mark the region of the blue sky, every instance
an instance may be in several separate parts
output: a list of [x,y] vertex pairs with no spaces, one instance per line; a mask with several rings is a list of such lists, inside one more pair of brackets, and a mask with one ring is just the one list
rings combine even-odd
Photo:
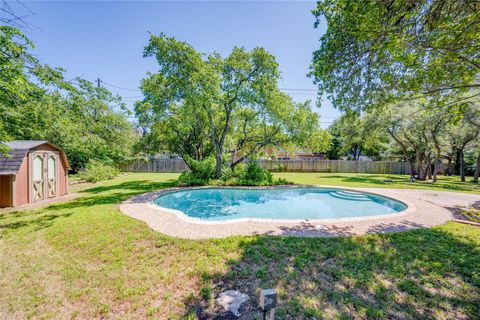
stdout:
[[[325,24],[321,24],[317,30],[313,28],[314,18],[310,11],[315,7],[315,2],[208,2],[204,1],[180,2],[44,2],[25,2],[34,13],[26,19],[34,26],[24,31],[36,44],[34,51],[40,60],[51,65],[66,68],[68,77],[81,76],[92,81],[99,77],[105,86],[124,97],[129,107],[141,94],[138,90],[139,82],[149,70],[153,72],[158,68],[152,58],[146,59],[142,57],[143,48],[147,43],[150,32],[156,34],[161,32],[192,44],[199,52],[211,52],[216,51],[226,56],[234,46],[243,46],[250,49],[261,45],[277,57],[282,75],[280,88],[301,90],[286,90],[297,102],[308,99],[315,100],[314,86],[311,79],[306,76],[311,61],[312,53],[319,45],[319,39],[325,30]],[[326,127],[339,113],[326,100],[320,109],[313,107],[321,116],[322,127]]]

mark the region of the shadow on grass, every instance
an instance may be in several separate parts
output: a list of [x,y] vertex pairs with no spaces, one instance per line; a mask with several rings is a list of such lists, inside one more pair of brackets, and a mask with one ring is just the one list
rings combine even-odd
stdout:
[[176,180],[171,180],[164,182],[155,182],[144,180],[140,180],[136,181],[131,181],[118,184],[104,186],[100,186],[83,190],[80,193],[87,195],[63,204],[56,204],[48,207],[49,210],[60,210],[68,208],[87,207],[98,205],[117,204],[122,202],[136,195],[152,191],[176,186]]
[[142,193],[164,188],[172,187],[176,185],[176,180],[171,180],[164,182],[155,182],[143,180],[133,181],[108,186],[100,186],[80,191],[80,193],[86,195],[67,202],[53,204],[40,209],[7,212],[0,215],[0,230],[12,230],[27,227],[32,227],[34,231],[48,227],[53,224],[54,220],[62,217],[64,218],[76,213],[69,210],[80,208],[86,208],[98,205],[116,204],[126,200],[129,198]]
[[[33,227],[33,231],[37,231],[51,226],[56,219],[61,217],[64,218],[71,216],[74,213],[70,212],[59,214],[42,214],[42,211],[35,214],[36,217],[31,219],[21,220],[8,223],[3,223],[5,224],[0,223],[0,230],[13,230],[22,228],[27,227]],[[0,235],[1,238],[1,232]]]
[[[448,180],[449,181],[444,181],[440,180],[436,182],[426,181],[416,181],[412,183],[406,178],[399,178],[399,176],[393,175],[389,175],[378,177],[366,175],[345,176],[343,175],[326,175],[318,177],[325,180],[332,179],[339,180],[346,183],[367,184],[372,184],[380,186],[386,186],[398,183],[403,183],[407,186],[414,188],[417,187],[426,188],[443,189],[446,191],[452,190],[457,191],[474,191],[477,184],[469,181],[465,182]],[[392,182],[386,182],[384,179],[392,180]]]
[[107,192],[114,190],[118,190],[122,191],[127,190],[132,191],[137,193],[137,194],[156,190],[176,186],[178,180],[170,179],[171,180],[160,182],[156,182],[145,180],[140,180],[124,182],[124,183],[95,187],[87,189],[81,191],[81,193],[93,194],[97,194]]
[[468,207],[446,207],[453,215],[455,219],[456,219],[475,222],[480,222],[480,201],[475,201]]
[[258,294],[260,288],[276,288],[280,299],[275,319],[319,319],[323,318],[362,319],[432,319],[436,318],[465,319],[476,319],[480,313],[480,279],[478,272],[480,265],[479,246],[468,239],[440,229],[419,229],[412,231],[362,237],[322,238],[256,237],[241,243],[241,258],[228,262],[228,271],[224,273],[204,274],[201,293],[185,302],[190,317],[201,319],[234,319],[233,315],[219,309],[214,300],[221,291],[235,289],[250,295],[250,300],[241,307],[242,319],[256,319],[258,312]]
[[[280,227],[282,235],[290,237],[348,237],[356,235],[353,225],[342,226],[330,225],[326,226],[320,225],[316,225],[305,222],[299,225],[293,226],[286,226]],[[379,223],[368,228],[366,232],[368,234],[372,234],[407,231],[413,229],[424,228],[424,225],[406,220],[402,220],[398,222],[384,223]]]
[[396,182],[408,182],[408,179],[399,179],[399,177],[394,175],[388,176],[382,176],[381,178],[377,177],[373,177],[366,175],[359,176],[357,175],[348,176],[340,175],[325,175],[318,178],[325,179],[330,179],[341,180],[342,182],[357,183],[376,184],[381,185],[385,185],[392,184],[392,182],[384,182],[383,179],[387,179],[392,180]]
[[[234,319],[233,315],[227,314],[215,305],[214,298],[224,290],[237,289],[250,295],[250,299],[240,310],[244,319],[254,319],[257,315],[258,288],[277,288],[279,296],[279,305],[276,319],[350,318],[363,319],[410,319],[415,318],[476,319],[480,313],[480,245],[465,235],[465,231],[478,232],[477,228],[450,224],[450,229],[446,227],[359,237],[325,238],[273,237],[268,236],[246,237],[200,241],[173,239],[160,235],[148,255],[155,250],[161,251],[163,242],[168,249],[157,256],[153,254],[151,262],[155,269],[169,268],[170,264],[162,264],[161,259],[168,256],[183,256],[190,261],[173,269],[178,278],[174,277],[172,288],[181,292],[181,286],[197,286],[196,278],[201,279],[198,294],[172,303],[185,305],[188,310],[187,315],[202,319]],[[175,181],[155,182],[140,180],[112,185],[93,187],[81,192],[83,197],[61,204],[54,204],[44,209],[14,213],[0,222],[1,228],[16,229],[31,227],[39,229],[51,225],[57,218],[70,216],[82,212],[90,213],[99,210],[89,210],[91,205],[116,204],[135,195],[175,185]],[[128,224],[119,232],[113,228],[111,238],[106,236],[105,251],[110,252],[124,235],[132,232]],[[413,226],[400,222],[396,224],[381,224],[369,231],[377,233],[405,229]],[[349,236],[351,227],[318,229],[324,235]],[[300,235],[314,227],[306,224],[296,229],[284,229],[284,234]],[[125,257],[136,260],[131,268],[142,268],[141,260],[129,250]],[[224,253],[239,250],[239,255],[234,258],[223,258]],[[218,263],[225,272],[213,273],[211,266]],[[191,260],[201,266],[200,270],[191,269]],[[20,221],[16,219],[28,217],[29,221]],[[65,225],[66,231],[70,231],[70,225]],[[161,282],[152,284],[161,288]]]

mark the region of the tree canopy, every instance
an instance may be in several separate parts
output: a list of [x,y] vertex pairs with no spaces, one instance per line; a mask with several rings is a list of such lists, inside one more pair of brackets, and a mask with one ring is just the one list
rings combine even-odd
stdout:
[[321,18],[326,18],[328,27],[320,42],[320,47],[314,54],[311,68],[311,72],[320,94],[326,94],[335,106],[341,109],[363,109],[374,106],[382,106],[395,100],[428,95],[439,95],[450,99],[458,94],[480,87],[480,37],[480,2],[470,0],[432,0],[411,1],[405,0],[377,1],[323,0],[317,2],[317,7],[313,12],[317,19],[317,26]]
[[328,138],[318,126],[318,116],[311,109],[308,103],[294,103],[290,97],[278,89],[278,80],[280,75],[275,58],[264,49],[259,47],[250,51],[236,46],[227,57],[223,58],[217,53],[201,54],[188,43],[161,34],[158,36],[152,35],[144,53],[144,57],[155,57],[159,66],[158,72],[147,74],[141,85],[145,100],[136,104],[136,113],[141,125],[149,127],[147,136],[156,135],[149,141],[163,142],[163,146],[180,155],[188,163],[192,160],[200,160],[213,153],[216,164],[215,176],[219,178],[226,155],[231,158],[230,166],[233,167],[244,159],[256,154],[265,147],[271,145],[279,145],[292,142],[300,146],[315,143],[314,147],[320,149],[328,147],[328,142],[312,141],[311,137]]
[[30,53],[33,44],[19,29],[9,26],[0,26],[0,153],[8,154],[8,148],[2,142],[14,139],[48,140],[64,148],[74,170],[82,169],[90,159],[111,163],[123,162],[130,156],[132,145],[136,137],[132,124],[127,120],[128,112],[120,99],[104,88],[95,88],[91,82],[78,78],[68,82],[64,78],[64,70],[43,64]]
[[[433,174],[434,181],[442,160],[447,159],[451,163],[454,158],[463,181],[465,172],[464,153],[475,148],[477,136],[480,89],[480,5],[478,1],[432,0],[409,1],[405,0],[377,1],[319,0],[314,13],[317,28],[322,18],[327,21],[327,30],[320,40],[320,48],[314,52],[310,73],[318,87],[320,96],[326,95],[334,106],[348,113],[354,111],[371,120],[354,129],[359,121],[354,118],[343,127],[340,119],[330,128],[338,151],[346,152],[339,147],[341,143],[357,150],[369,135],[361,135],[367,123],[387,132],[404,157],[410,164],[412,174],[416,170],[418,179],[422,180]],[[435,164],[432,173],[432,160]]]
[[334,145],[330,151],[329,156],[336,160],[341,155],[347,155],[354,160],[359,160],[361,155],[372,156],[379,156],[385,148],[385,144],[389,141],[384,128],[377,126],[376,122],[371,119],[371,114],[360,114],[356,112],[348,111],[335,120],[329,128],[329,132],[334,138]]

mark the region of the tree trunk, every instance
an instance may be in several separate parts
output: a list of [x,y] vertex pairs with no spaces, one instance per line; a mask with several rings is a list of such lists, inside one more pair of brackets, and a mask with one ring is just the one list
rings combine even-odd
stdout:
[[354,149],[354,159],[355,161],[359,161],[361,153],[361,147],[357,147],[355,148]]
[[237,150],[234,150],[232,155],[231,166],[232,171],[235,165],[236,160]]
[[439,169],[440,161],[436,158],[434,163],[434,167],[432,179],[432,182],[437,182],[437,177]]
[[473,182],[478,183],[480,172],[480,154],[479,154],[476,160],[476,166],[474,175]]
[[216,126],[212,115],[206,107],[204,106],[208,116],[211,128],[210,134],[212,143],[215,148],[216,161],[215,172],[215,178],[217,179],[221,178],[222,172],[222,168],[223,150],[225,142],[226,136],[230,128],[231,114],[231,110],[225,106],[226,110],[227,109],[225,122],[220,139],[217,140],[216,135]]
[[400,146],[405,159],[409,164],[410,170],[410,180],[413,181],[415,172],[414,167],[412,160],[409,155],[408,152],[407,148],[403,142],[389,129],[387,129],[387,131],[389,134]]
[[428,160],[426,172],[427,178],[428,180],[432,179],[432,168],[430,160],[429,162]]
[[434,170],[432,180],[434,182],[438,181],[437,180],[437,176],[440,168],[441,162],[441,150],[437,142],[435,140],[436,150],[434,166]]
[[463,150],[459,150],[459,158],[460,172],[460,176],[461,182],[465,182],[465,167],[464,154],[464,150],[462,149]]
[[418,171],[417,178],[417,179],[421,181],[425,181],[426,177],[425,172],[423,165],[423,161],[421,152],[416,147],[416,162]]
[[453,168],[452,161],[452,157],[449,156],[447,159],[448,161],[447,168],[449,177],[450,176],[454,175],[453,174]]
[[425,163],[426,163],[425,167],[425,171],[426,179],[430,180],[431,178],[432,180],[432,167],[430,153],[425,158]]
[[458,150],[459,149],[457,149],[454,156],[453,168],[454,174],[461,174],[460,167],[460,154]]
[[413,161],[409,158],[404,159],[408,162],[410,169],[410,180],[414,179],[415,171],[415,170],[414,164]]
[[215,177],[216,179],[220,179],[222,174],[222,159],[223,157],[222,150],[218,148],[216,152],[216,162],[215,173]]

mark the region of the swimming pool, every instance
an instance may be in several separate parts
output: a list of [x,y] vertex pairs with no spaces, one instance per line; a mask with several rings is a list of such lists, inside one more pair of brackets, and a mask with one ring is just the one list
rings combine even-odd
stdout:
[[389,198],[373,194],[332,188],[306,187],[296,187],[292,188],[251,189],[241,188],[205,188],[174,191],[160,196],[153,202],[159,206],[180,211],[190,217],[205,220],[216,220],[223,221],[227,220],[251,218],[256,219],[306,220],[323,219],[348,218],[386,215],[396,213],[404,210],[408,207],[403,203]]

